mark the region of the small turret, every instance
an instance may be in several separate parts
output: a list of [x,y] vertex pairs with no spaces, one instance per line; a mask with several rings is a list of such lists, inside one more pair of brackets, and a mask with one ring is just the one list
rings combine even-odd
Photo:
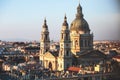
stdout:
[[64,26],[68,27],[67,18],[65,14],[63,25]]
[[48,28],[47,23],[45,22],[47,22],[45,17],[44,22],[43,28]]

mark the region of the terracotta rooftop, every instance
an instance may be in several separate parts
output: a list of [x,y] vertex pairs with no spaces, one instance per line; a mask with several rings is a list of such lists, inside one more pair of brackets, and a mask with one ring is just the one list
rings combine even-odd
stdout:
[[80,68],[78,67],[70,67],[69,66],[68,71],[79,72],[80,70]]
[[113,58],[120,59],[120,55],[116,55],[118,56],[114,56]]

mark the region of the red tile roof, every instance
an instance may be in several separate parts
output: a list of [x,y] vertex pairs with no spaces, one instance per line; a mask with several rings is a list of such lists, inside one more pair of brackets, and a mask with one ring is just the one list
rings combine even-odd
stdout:
[[120,55],[116,55],[118,56],[114,56],[113,58],[120,59]]
[[68,71],[79,72],[80,70],[80,68],[78,67],[70,67],[69,66]]

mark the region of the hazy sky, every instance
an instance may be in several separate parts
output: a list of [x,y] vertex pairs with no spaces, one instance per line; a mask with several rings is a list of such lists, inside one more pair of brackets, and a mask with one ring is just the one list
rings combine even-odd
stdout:
[[[59,39],[61,27],[64,20],[64,16],[66,12],[68,22],[70,27],[71,22],[75,19],[76,9],[79,3],[79,0],[0,0],[0,40],[35,40],[39,41],[40,40],[40,36],[41,30],[44,20],[45,16],[46,17],[48,26],[49,28],[50,35],[50,39],[53,40],[58,41]],[[120,40],[120,15],[119,0],[80,0],[80,3],[83,9],[84,18],[85,18],[88,23],[91,30],[94,34],[94,40]]]

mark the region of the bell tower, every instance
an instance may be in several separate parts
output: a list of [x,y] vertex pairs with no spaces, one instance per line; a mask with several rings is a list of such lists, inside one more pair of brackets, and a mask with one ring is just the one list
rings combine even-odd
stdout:
[[58,60],[58,69],[59,71],[67,69],[69,66],[72,66],[72,61],[70,47],[70,38],[69,31],[70,33],[67,21],[67,18],[65,14],[63,25],[62,23],[62,26],[60,40],[60,48]]
[[44,21],[44,23],[42,27],[41,35],[40,44],[40,61],[43,65],[42,61],[43,63],[43,57],[44,53],[48,51],[50,47],[50,43],[49,32],[48,27],[46,22],[46,18]]

